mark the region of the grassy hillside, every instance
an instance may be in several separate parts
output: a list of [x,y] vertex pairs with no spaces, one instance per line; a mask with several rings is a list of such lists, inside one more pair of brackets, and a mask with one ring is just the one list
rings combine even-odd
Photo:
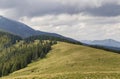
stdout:
[[115,53],[109,52],[102,50],[92,48],[84,46],[77,45],[66,43],[61,42],[51,48],[54,49],[50,51],[49,54],[47,54],[46,58],[42,59],[40,59],[30,64],[25,68],[17,71],[13,73],[8,76],[1,78],[4,79],[119,79],[120,77],[120,55]]

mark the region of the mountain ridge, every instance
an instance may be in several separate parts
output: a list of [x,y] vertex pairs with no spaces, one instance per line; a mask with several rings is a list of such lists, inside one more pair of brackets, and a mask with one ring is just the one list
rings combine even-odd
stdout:
[[94,45],[105,46],[115,47],[119,47],[120,49],[120,42],[112,39],[106,39],[102,40],[94,40],[92,41],[86,40],[80,42],[90,45]]
[[12,34],[17,35],[23,38],[25,38],[36,35],[46,35],[58,37],[70,40],[71,41],[77,41],[78,43],[78,41],[68,37],[66,37],[56,33],[52,33],[40,31],[32,29],[32,28],[25,24],[14,20],[12,20],[3,16],[0,16],[0,29],[1,31],[8,32]]
[[9,32],[13,34],[15,34],[22,37],[26,37],[34,34],[33,32],[36,30],[34,30],[25,24],[21,23],[17,21],[6,18],[7,17],[0,16],[0,28],[2,31]]

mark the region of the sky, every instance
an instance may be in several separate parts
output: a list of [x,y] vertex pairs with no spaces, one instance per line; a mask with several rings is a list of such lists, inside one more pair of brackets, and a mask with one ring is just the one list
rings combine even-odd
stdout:
[[19,21],[28,25],[32,28],[36,29],[37,30],[49,32],[56,33],[69,37],[73,38],[77,40],[95,40],[110,39],[114,39],[120,41],[120,0],[21,0],[0,0],[0,15]]

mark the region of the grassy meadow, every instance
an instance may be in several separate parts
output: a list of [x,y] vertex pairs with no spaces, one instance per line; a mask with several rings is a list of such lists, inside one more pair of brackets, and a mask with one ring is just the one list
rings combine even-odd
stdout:
[[80,45],[71,44],[62,42],[60,42],[57,44],[52,46],[52,50],[48,53],[46,57],[42,59],[38,59],[37,61],[34,61],[25,68],[17,71],[5,77],[1,78],[0,79],[120,79],[120,54],[115,53],[102,50],[93,48]]

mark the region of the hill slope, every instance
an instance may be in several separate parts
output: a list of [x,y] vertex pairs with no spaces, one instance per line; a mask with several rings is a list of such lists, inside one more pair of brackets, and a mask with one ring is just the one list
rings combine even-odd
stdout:
[[16,42],[16,41],[21,40],[21,37],[14,35],[4,32],[1,32],[0,30],[0,50],[4,48],[8,47]]
[[1,79],[119,79],[120,75],[120,55],[115,53],[109,52],[102,50],[88,47],[84,46],[76,45],[67,43],[63,43],[61,42],[51,48],[53,49],[53,50],[49,52],[49,53],[46,58],[38,60],[39,61],[33,62],[34,63],[27,65],[29,66],[25,68],[15,72],[9,75]]
[[35,32],[36,31],[26,25],[22,23],[12,20],[2,16],[0,16],[0,30],[7,32],[9,32],[13,34],[20,35],[18,36],[26,37],[36,34]]

